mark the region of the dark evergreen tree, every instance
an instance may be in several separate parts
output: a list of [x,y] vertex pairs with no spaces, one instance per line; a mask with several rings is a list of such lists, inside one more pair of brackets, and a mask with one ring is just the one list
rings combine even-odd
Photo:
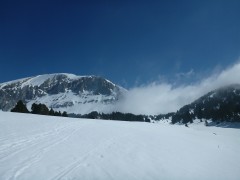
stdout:
[[67,112],[65,110],[62,114],[63,117],[68,117]]
[[49,115],[49,111],[48,107],[44,104],[39,103],[41,104],[34,104],[36,103],[32,104],[32,108],[31,106],[32,112],[34,114]]
[[151,122],[150,118],[146,117],[145,117],[144,121],[147,122],[151,123],[149,122]]
[[56,110],[54,113],[54,116],[62,116],[61,112],[59,111],[57,112]]
[[38,104],[33,103],[31,109],[32,110],[31,113],[34,114],[39,114],[40,110],[40,108]]
[[186,111],[182,116],[182,121],[183,119],[182,123],[185,124],[189,122],[190,122],[190,118],[191,120],[189,111]]
[[94,111],[90,113],[87,115],[87,118],[92,119],[98,119],[99,115],[100,114],[96,111]]
[[45,115],[49,115],[49,111],[48,107],[44,104],[40,104],[40,114]]
[[51,108],[49,112],[49,115],[54,116],[54,112],[55,113],[53,109]]
[[11,111],[12,112],[26,113],[30,113],[29,112],[26,106],[23,102],[22,100],[19,100],[16,105]]
[[179,111],[177,111],[172,117],[172,124],[174,124],[180,121],[181,119],[179,113]]

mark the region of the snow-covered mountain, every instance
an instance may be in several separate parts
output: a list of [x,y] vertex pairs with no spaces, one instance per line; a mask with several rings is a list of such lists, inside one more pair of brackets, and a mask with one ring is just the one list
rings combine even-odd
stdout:
[[173,122],[178,122],[183,120],[183,122],[187,122],[191,121],[191,119],[199,118],[200,119],[211,119],[218,122],[223,121],[235,121],[240,122],[240,84],[231,84],[233,85],[226,86],[212,91],[201,97],[192,103],[185,106],[180,109],[176,113],[173,118]]
[[61,73],[57,74],[52,74],[40,75],[33,77],[25,78],[21,79],[0,84],[0,109],[5,111],[9,111],[15,105],[18,100],[22,100],[27,103],[27,106],[30,111],[32,103],[45,103],[48,107],[58,111],[66,111],[69,113],[82,113],[80,114],[88,113],[92,111],[105,111],[109,110],[112,105],[117,102],[126,91],[125,89],[121,87],[116,85],[108,80],[101,77],[95,76],[79,76],[72,74]]

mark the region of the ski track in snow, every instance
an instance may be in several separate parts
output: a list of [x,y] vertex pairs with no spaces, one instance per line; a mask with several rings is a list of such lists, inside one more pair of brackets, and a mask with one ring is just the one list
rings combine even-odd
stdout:
[[[4,161],[5,159],[18,154],[18,153],[22,152],[27,149],[34,148],[34,146],[39,145],[41,146],[36,148],[35,148],[33,153],[29,157],[23,158],[25,159],[15,164],[15,166],[11,171],[12,176],[5,179],[16,179],[25,171],[31,166],[35,163],[42,159],[40,158],[52,148],[58,144],[62,143],[65,141],[75,133],[84,127],[82,127],[78,129],[74,128],[75,124],[69,124],[71,125],[57,127],[53,130],[35,135],[31,136],[33,137],[20,138],[11,143],[7,144],[3,144],[0,150],[0,163]],[[41,141],[45,141],[44,143],[40,145]],[[0,141],[1,145],[3,141]]]
[[240,129],[209,127],[204,127],[203,123],[198,123],[191,125],[187,128],[183,126],[160,123],[150,124],[152,123],[126,122],[64,118],[23,114],[0,112],[0,180],[41,180],[82,179],[87,180],[98,179],[102,180],[109,179],[119,180],[124,179],[138,180],[153,179],[235,179],[239,179],[240,175],[240,157],[239,153],[240,143]]
[[[13,172],[14,176],[14,180],[15,179],[21,175],[27,168],[33,165],[33,163],[35,163],[39,161],[44,154],[45,153],[51,148],[58,144],[63,142],[69,138],[70,136],[76,132],[76,130],[73,130],[70,134],[70,135],[64,137],[56,138],[54,141],[48,142],[48,144],[43,147],[42,147],[36,151],[33,155],[24,161],[20,163],[19,162],[19,166],[17,166],[17,171],[16,169],[14,173]],[[21,168],[18,167],[21,166]],[[13,178],[8,178],[11,179]]]
[[63,178],[68,174],[76,169],[83,164],[85,159],[86,159],[90,156],[97,153],[98,152],[102,149],[106,150],[110,146],[116,141],[121,138],[126,137],[127,137],[127,134],[124,135],[119,137],[113,137],[103,141],[101,144],[90,149],[90,151],[84,154],[79,158],[77,160],[70,164],[65,168],[58,174],[54,177],[50,179],[53,180],[58,180]]
[[[2,142],[0,139],[0,143],[3,144],[1,148],[0,149],[0,162],[9,156],[15,155],[16,154],[24,150],[25,149],[33,146],[39,144],[39,140],[41,140],[47,138],[51,138],[51,136],[56,136],[56,134],[58,134],[63,130],[67,128],[65,127],[60,127],[62,128],[58,128],[52,131],[41,133],[31,136],[17,139],[9,143],[4,143],[4,139]],[[6,142],[6,139],[5,140]]]
[[58,136],[58,137],[52,140],[48,141],[45,145],[40,148],[36,149],[34,153],[29,157],[25,159],[25,160],[21,162],[16,166],[16,170],[13,170],[14,178],[8,178],[11,179],[15,179],[20,176],[23,172],[27,170],[27,168],[31,166],[35,163],[39,161],[44,154],[48,152],[49,149],[54,147],[56,145],[63,142],[69,138],[70,136],[76,132],[76,130],[74,130],[67,136],[59,136],[60,134],[55,134],[55,136],[58,135]]

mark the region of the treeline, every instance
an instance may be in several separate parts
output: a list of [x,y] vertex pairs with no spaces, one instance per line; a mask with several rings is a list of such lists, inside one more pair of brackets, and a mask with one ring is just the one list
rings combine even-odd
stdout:
[[192,123],[194,119],[200,119],[201,121],[204,120],[202,119],[211,120],[218,123],[227,121],[228,122],[240,122],[240,106],[237,104],[236,103],[233,107],[232,104],[227,105],[222,103],[221,105],[217,106],[211,106],[206,108],[205,109],[206,105],[203,107],[196,105],[198,106],[193,107],[189,106],[190,105],[185,106],[175,113],[172,117],[172,122],[173,124],[179,122],[183,123],[184,124],[189,122]]
[[163,114],[161,114],[153,116],[149,116],[152,120],[156,120],[157,121],[167,119],[169,119],[176,113],[172,112],[171,113]]
[[33,103],[31,107],[31,111],[28,110],[25,104],[24,104],[22,100],[19,100],[16,105],[11,111],[11,112],[28,113],[44,115],[57,116],[69,117],[68,116],[68,115],[66,111],[65,110],[62,114],[60,111],[55,111],[51,108],[49,111],[48,107],[44,104],[37,104]]
[[127,121],[131,121],[146,122],[150,122],[150,120],[149,116],[143,115],[137,115],[129,113],[113,112],[109,114],[102,113],[96,112],[98,111],[94,111],[88,114],[83,115],[79,115],[77,116],[81,118],[96,119],[113,120]]
[[130,121],[146,122],[150,122],[153,117],[148,116],[144,115],[137,115],[129,113],[113,112],[109,114],[101,113],[94,111],[88,114],[81,115],[79,114],[68,114],[64,111],[62,114],[60,111],[55,111],[52,109],[49,110],[47,106],[44,104],[32,104],[31,109],[31,111],[28,110],[26,106],[21,99],[20,101],[18,101],[16,105],[11,111],[11,112],[28,113],[44,115],[57,116],[71,117],[78,118],[96,119],[111,120]]

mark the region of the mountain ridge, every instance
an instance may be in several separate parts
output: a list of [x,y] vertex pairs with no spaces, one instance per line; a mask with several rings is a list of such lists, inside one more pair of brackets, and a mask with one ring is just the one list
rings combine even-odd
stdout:
[[0,84],[0,109],[7,111],[11,109],[15,105],[18,100],[23,100],[27,105],[29,109],[33,103],[42,103],[46,104],[50,108],[52,108],[56,110],[65,111],[69,113],[87,113],[93,110],[104,110],[109,109],[105,106],[116,103],[119,99],[127,90],[121,87],[102,77],[93,75],[89,76],[78,76],[73,74],[63,73],[55,73],[53,74],[49,74],[39,75],[31,77],[23,78],[16,80],[3,83]]
[[201,119],[212,120],[218,122],[228,121],[233,122],[240,122],[240,84],[232,84],[230,85],[224,86],[209,92],[199,98],[191,103],[184,106],[177,111],[172,117],[172,122],[174,123],[178,122],[185,123],[191,122],[195,119]]

